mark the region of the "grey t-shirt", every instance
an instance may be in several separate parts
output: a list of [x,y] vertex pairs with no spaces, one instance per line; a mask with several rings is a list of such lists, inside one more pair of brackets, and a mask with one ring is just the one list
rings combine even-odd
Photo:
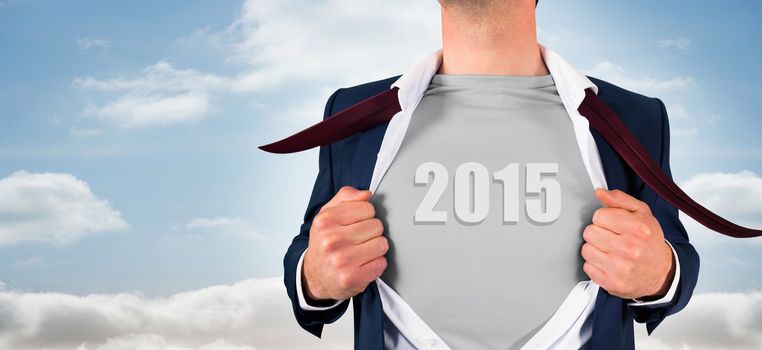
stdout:
[[532,77],[436,74],[415,111],[398,152],[371,199],[389,240],[388,267],[380,278],[391,286],[434,331],[453,349],[518,349],[536,333],[552,315],[577,283],[588,278],[582,270],[583,260],[580,253],[583,228],[590,223],[593,211],[601,206],[594,194],[594,189],[581,157],[572,126],[550,75]]

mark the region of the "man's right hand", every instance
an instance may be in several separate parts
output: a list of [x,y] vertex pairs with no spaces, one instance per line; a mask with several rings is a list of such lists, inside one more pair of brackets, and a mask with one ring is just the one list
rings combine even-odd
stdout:
[[369,201],[371,192],[367,190],[359,190],[349,186],[343,186],[330,201],[323,206],[313,219],[310,231],[308,246],[303,261],[302,285],[307,296],[314,300],[342,300],[355,296],[364,290],[369,283],[381,275],[386,268],[387,262],[384,255],[389,249],[388,241],[383,235],[383,226],[380,220],[375,217],[375,209]]

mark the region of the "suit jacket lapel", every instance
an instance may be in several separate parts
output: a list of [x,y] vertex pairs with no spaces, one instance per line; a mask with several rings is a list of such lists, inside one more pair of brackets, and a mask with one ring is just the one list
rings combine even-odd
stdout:
[[385,132],[389,123],[383,123],[359,134],[354,153],[351,158],[352,159],[351,170],[351,176],[348,180],[348,184],[356,188],[366,190],[369,188],[373,172],[376,165],[377,155],[380,149]]
[[[376,282],[372,281],[362,293],[354,298],[355,344],[355,349],[373,349],[380,350],[384,349],[383,330],[383,307]],[[388,123],[383,123],[355,136],[356,140],[355,150],[352,156],[351,172],[345,183],[359,189],[365,189],[369,188],[377,157]]]
[[[618,348],[612,341],[621,334],[621,321],[625,307],[620,298],[611,295],[601,287],[599,289],[593,313],[593,334],[591,340],[593,349]],[[590,130],[596,143],[599,153],[604,174],[609,190],[618,189],[626,192],[631,193],[628,184],[626,166],[623,160],[603,138],[598,132],[591,128]]]

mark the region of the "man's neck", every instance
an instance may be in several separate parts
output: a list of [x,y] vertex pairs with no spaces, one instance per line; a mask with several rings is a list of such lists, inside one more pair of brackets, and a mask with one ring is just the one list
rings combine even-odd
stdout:
[[534,2],[524,1],[503,1],[495,3],[494,8],[486,9],[480,13],[466,12],[453,8],[442,7],[442,35],[443,61],[437,74],[468,74],[491,75],[533,76],[549,74],[544,63],[537,40]]

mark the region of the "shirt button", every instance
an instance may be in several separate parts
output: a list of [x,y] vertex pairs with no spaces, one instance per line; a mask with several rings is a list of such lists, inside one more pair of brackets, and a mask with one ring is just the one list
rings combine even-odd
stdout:
[[436,340],[431,338],[424,338],[420,340],[421,346],[424,348],[433,348],[436,344]]

